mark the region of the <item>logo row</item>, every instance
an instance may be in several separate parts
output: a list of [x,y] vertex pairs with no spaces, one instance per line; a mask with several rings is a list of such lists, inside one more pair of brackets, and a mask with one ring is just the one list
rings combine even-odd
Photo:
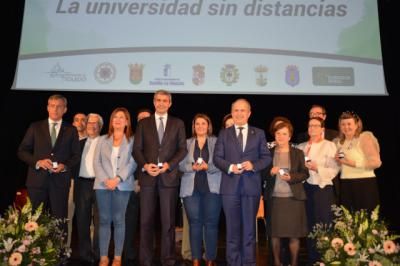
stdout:
[[[354,86],[354,72],[353,68],[347,67],[313,67],[312,71],[313,81],[313,85],[320,86]],[[161,70],[161,76],[153,79],[149,81],[149,85],[156,86],[182,86],[186,84],[179,78],[174,77],[171,64],[164,64]],[[104,62],[97,65],[94,71],[94,77],[96,81],[102,84],[107,84],[113,81],[116,77],[117,71],[115,65],[109,62]],[[220,81],[226,85],[231,86],[239,81],[240,77],[240,72],[238,67],[233,64],[225,64],[221,69],[219,75]],[[66,71],[58,63],[48,72],[51,78],[60,78],[66,81],[78,81],[82,82],[86,81],[86,74],[76,74]],[[132,84],[139,85],[143,80],[145,64],[134,63],[136,64],[129,64],[129,79]],[[285,70],[285,83],[292,87],[297,86],[300,82],[300,74],[299,67],[295,65],[288,65]],[[192,66],[192,83],[197,86],[204,85],[206,78],[206,66],[199,64]],[[269,69],[264,65],[259,65],[254,68],[256,85],[262,87],[268,85],[267,73]]]

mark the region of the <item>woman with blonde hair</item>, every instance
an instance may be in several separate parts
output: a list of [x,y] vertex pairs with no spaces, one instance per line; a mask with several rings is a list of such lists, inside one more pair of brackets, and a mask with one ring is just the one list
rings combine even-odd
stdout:
[[380,151],[379,143],[371,131],[363,131],[363,126],[361,118],[354,112],[348,111],[342,113],[339,119],[339,138],[335,139],[338,150],[336,157],[336,161],[341,165],[340,188],[340,203],[351,210],[355,210],[366,209],[370,211],[374,209],[379,203],[379,197],[378,186],[374,170],[381,166]]

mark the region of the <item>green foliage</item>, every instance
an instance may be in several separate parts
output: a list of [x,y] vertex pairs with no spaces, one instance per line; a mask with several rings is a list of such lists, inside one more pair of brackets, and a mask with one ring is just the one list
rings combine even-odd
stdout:
[[379,205],[370,214],[365,210],[351,212],[344,207],[333,206],[332,209],[335,214],[334,224],[327,225],[325,224],[317,224],[308,236],[316,241],[316,247],[321,255],[321,261],[317,265],[348,265],[361,266],[365,265],[372,266],[389,266],[400,265],[400,247],[393,241],[400,237],[397,235],[389,235],[387,227],[383,221],[379,220]]
[[9,208],[4,217],[0,217],[0,266],[10,265],[12,266],[23,265],[21,266],[32,265],[55,265],[69,257],[70,250],[65,245],[65,236],[60,227],[65,221],[51,217],[48,213],[44,212],[42,203],[36,210],[32,210],[32,205],[29,199],[20,211],[14,207]]

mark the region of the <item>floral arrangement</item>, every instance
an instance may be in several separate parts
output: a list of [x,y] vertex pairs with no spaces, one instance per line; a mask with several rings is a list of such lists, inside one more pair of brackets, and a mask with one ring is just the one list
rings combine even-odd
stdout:
[[317,265],[336,265],[361,266],[365,265],[372,266],[400,265],[400,246],[393,241],[400,237],[397,235],[390,235],[384,222],[379,220],[379,205],[370,214],[365,210],[351,212],[341,205],[340,207],[333,205],[332,209],[336,217],[333,224],[328,225],[324,224],[317,224],[313,229],[309,236],[316,241],[316,247],[320,254],[322,262],[317,263]]
[[0,265],[3,266],[7,265],[14,266],[20,265],[24,266],[45,265],[56,265],[64,261],[69,255],[69,250],[65,245],[65,233],[60,229],[60,225],[65,222],[59,219],[55,219],[45,212],[44,213],[42,203],[36,210],[32,210],[32,205],[28,198],[26,204],[20,209],[14,207],[10,207],[5,214],[4,217],[0,217]]

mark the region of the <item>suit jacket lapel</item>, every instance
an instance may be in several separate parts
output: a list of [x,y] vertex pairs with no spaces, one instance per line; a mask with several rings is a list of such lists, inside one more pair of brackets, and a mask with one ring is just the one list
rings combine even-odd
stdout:
[[249,145],[254,138],[255,134],[255,132],[253,128],[249,126],[248,125],[247,139],[245,143],[244,142],[245,147],[244,151],[246,151],[248,149]]
[[158,140],[158,136],[157,125],[155,120],[155,116],[154,114],[149,117],[150,121],[149,120],[150,124],[150,130],[149,134],[152,134],[154,138]]
[[66,128],[64,122],[62,122],[61,125],[58,135],[56,139],[56,141],[53,148],[54,149],[56,148],[63,136]]
[[171,116],[168,116],[166,123],[163,137],[162,142],[163,143],[164,143],[166,138],[167,138],[169,134],[168,134],[171,130],[172,129]]
[[48,120],[47,120],[43,121],[43,122],[41,126],[41,131],[43,132],[43,136],[46,136],[46,141],[48,146],[51,147],[52,147],[50,133],[49,129],[49,125]]

